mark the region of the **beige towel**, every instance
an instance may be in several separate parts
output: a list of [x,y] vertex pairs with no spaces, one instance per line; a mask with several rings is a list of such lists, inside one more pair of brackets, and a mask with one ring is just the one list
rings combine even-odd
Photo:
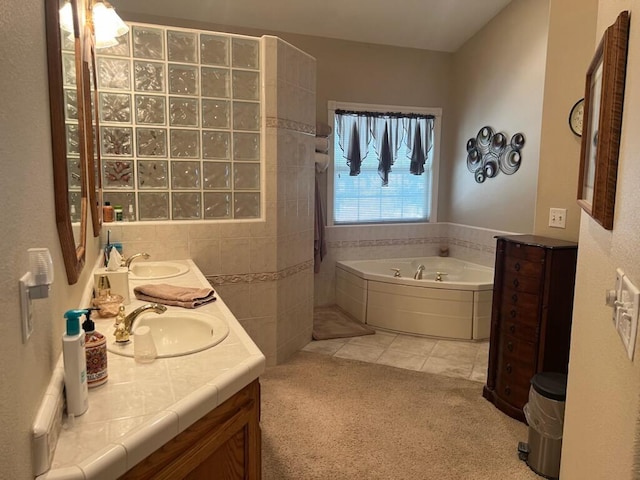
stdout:
[[184,307],[185,308],[195,308],[216,300],[215,293],[212,288],[197,288],[176,286],[167,284],[146,284],[134,287],[134,292],[137,299],[167,305]]

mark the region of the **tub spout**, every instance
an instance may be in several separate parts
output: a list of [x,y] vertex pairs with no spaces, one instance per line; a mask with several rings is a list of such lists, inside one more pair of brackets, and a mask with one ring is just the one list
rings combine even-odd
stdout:
[[423,272],[425,268],[425,266],[421,264],[420,264],[417,269],[416,273],[414,275],[414,279],[421,280],[423,277]]

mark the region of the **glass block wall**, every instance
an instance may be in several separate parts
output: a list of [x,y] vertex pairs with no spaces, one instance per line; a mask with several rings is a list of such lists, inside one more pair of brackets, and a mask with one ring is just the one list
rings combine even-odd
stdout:
[[131,23],[129,34],[119,38],[118,46],[97,50],[97,62],[101,142],[103,199],[123,208],[124,220],[204,220],[261,218],[261,75],[260,42],[258,38],[152,25]]

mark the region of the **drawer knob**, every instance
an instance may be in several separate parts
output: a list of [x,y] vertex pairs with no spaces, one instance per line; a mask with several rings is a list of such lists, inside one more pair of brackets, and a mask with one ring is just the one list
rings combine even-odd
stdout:
[[512,297],[511,296],[513,302],[516,303],[518,299],[518,295],[517,294],[513,294]]
[[512,342],[508,342],[507,345],[507,349],[511,352],[513,352],[514,348],[514,346]]
[[505,387],[504,391],[507,396],[509,396],[511,392],[511,390],[509,386]]
[[518,279],[514,279],[513,282],[514,287],[518,287],[519,283]]
[[513,318],[515,318],[517,314],[518,313],[514,310],[511,310],[510,312],[510,316]]
[[509,363],[506,364],[506,369],[507,373],[511,374],[513,369],[511,364]]
[[518,262],[517,262],[514,267],[516,271],[520,271],[521,267],[520,263]]
[[509,331],[513,334],[514,334],[516,330],[516,326],[513,324],[511,324],[509,328]]

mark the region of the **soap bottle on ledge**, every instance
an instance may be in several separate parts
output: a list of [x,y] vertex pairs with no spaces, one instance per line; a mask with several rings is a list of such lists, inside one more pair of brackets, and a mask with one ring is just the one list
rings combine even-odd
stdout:
[[88,393],[85,348],[85,334],[80,325],[80,317],[86,313],[86,310],[80,309],[68,310],[64,315],[66,322],[66,331],[62,338],[63,344],[64,377],[67,413],[70,417],[84,414],[88,407]]
[[87,308],[86,319],[82,325],[85,335],[85,345],[88,388],[93,388],[103,384],[108,380],[107,363],[107,356],[106,337],[95,330],[95,324],[90,316],[92,311],[97,308]]

